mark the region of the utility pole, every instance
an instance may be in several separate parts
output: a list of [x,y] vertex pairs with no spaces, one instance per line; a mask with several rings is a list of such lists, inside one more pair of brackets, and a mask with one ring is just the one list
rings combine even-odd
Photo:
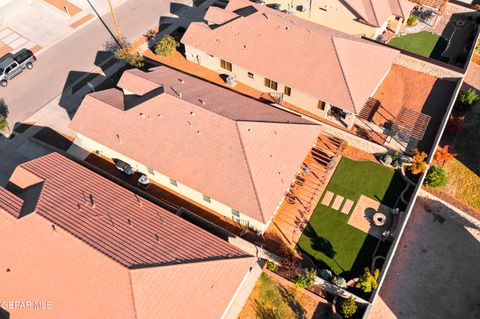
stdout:
[[116,17],[113,7],[111,3],[111,0],[108,0],[109,5],[110,9],[113,19],[117,33],[118,37],[118,40],[120,44],[122,49],[125,50],[125,46],[123,40]]

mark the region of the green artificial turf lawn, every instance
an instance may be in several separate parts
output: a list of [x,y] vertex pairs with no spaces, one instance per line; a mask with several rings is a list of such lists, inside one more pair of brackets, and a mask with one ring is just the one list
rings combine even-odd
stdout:
[[[348,224],[349,215],[344,214],[329,207],[322,205],[320,200],[305,230],[298,243],[298,247],[313,258],[320,268],[329,268],[334,273],[348,279],[356,277],[362,273],[365,266],[370,267],[374,251],[379,240]],[[366,196],[379,201],[390,207],[394,205],[405,185],[399,174],[379,164],[369,161],[355,161],[343,156],[327,188],[327,190],[356,202],[362,194]]]
[[435,34],[425,31],[420,32],[397,37],[388,42],[388,44],[394,47],[418,54],[425,57],[430,57],[436,59],[440,59],[441,54],[445,49],[448,43],[447,40]]

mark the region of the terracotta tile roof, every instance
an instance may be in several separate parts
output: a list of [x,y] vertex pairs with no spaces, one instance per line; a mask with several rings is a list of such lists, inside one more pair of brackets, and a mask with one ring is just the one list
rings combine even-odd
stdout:
[[238,17],[238,15],[232,12],[224,10],[220,8],[216,7],[210,7],[207,11],[205,16],[204,17],[205,20],[219,25]]
[[[0,300],[50,302],[51,309],[18,308],[9,310],[11,317],[16,319],[83,318],[147,319],[154,318],[220,318],[256,258],[242,255],[237,249],[193,225],[141,198],[142,207],[130,192],[58,154],[53,154],[27,163],[18,168],[21,176],[15,171],[16,181],[23,180],[31,171],[45,179],[35,212],[16,219],[0,209],[0,281],[2,285]],[[132,253],[132,246],[137,246],[136,254],[152,255],[160,250],[154,246],[160,246],[166,256],[195,254],[201,258],[182,263],[171,263],[164,265],[141,265],[146,267],[127,268],[115,261],[112,256]],[[94,194],[95,208],[89,208],[81,192]],[[213,255],[222,255],[227,253],[239,256],[232,258],[208,258]],[[148,238],[155,232],[161,239],[153,245]],[[111,219],[116,226],[113,232],[110,222],[104,222],[106,213],[110,213]],[[157,216],[151,219],[151,210],[154,206]],[[127,226],[122,220],[129,218],[133,224]],[[165,222],[159,226],[156,220],[160,218]],[[78,211],[77,202],[81,203],[82,211]],[[0,207],[4,207],[6,203],[2,201]],[[126,201],[137,203],[132,206]],[[144,246],[138,246],[143,240]]]
[[[242,0],[231,0],[225,10],[241,13],[237,8],[247,6],[254,9],[252,13],[240,17],[213,29],[204,23],[192,23],[182,38],[184,44],[221,58],[246,69],[287,85],[351,112],[357,113],[372,94],[383,77],[388,71],[397,55],[398,51],[375,44],[277,11],[266,7]],[[358,55],[350,53],[359,50],[369,53],[360,60]],[[335,46],[336,39],[340,39],[344,45]],[[351,70],[343,72],[345,65]]]
[[379,27],[383,25],[391,15],[407,18],[408,16],[415,5],[407,0],[345,0],[348,5],[361,17],[368,23],[374,26]]
[[100,102],[92,94],[85,97],[70,126],[76,132],[112,149],[240,212],[262,222],[267,221],[283,197],[305,157],[320,133],[320,127],[288,113],[178,72],[163,67],[142,76],[149,76],[164,85],[166,93],[157,95],[125,111]]
[[[158,318],[159,313],[164,318],[176,318],[180,319],[189,318],[221,318],[228,305],[243,279],[247,271],[253,264],[255,257],[214,261],[209,261],[197,263],[176,265],[154,268],[148,268],[131,271],[131,279],[138,318]],[[182,287],[181,293],[177,290]]]
[[411,12],[417,4],[413,2],[406,0],[389,0],[390,7],[393,15],[404,18],[408,18]]
[[84,242],[126,267],[164,264],[240,256],[245,256],[244,252],[215,237],[206,231],[197,227],[156,205],[57,153],[54,153],[23,164],[19,167],[33,174],[44,181],[35,209],[35,213],[45,218],[55,225],[62,228]]
[[23,203],[23,200],[4,188],[0,186],[0,211],[2,210],[18,218],[20,215]]

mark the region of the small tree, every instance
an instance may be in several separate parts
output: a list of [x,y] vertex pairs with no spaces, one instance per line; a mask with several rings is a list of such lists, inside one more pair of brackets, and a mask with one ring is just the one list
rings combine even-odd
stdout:
[[427,164],[425,160],[427,156],[427,155],[424,151],[420,152],[418,149],[414,149],[414,155],[413,155],[411,164],[407,167],[414,175],[420,174],[426,171],[427,167]]
[[0,131],[5,131],[3,130],[8,129],[8,123],[6,117],[4,115],[0,115]]
[[304,288],[308,289],[312,287],[315,284],[316,270],[312,268],[310,269],[306,269],[301,273],[297,275],[294,282],[296,287],[299,288]]
[[417,25],[418,21],[418,18],[416,16],[412,15],[411,14],[407,20],[407,24],[410,26],[414,26]]
[[140,53],[136,52],[132,54],[133,53],[130,53],[129,49],[118,49],[115,53],[115,58],[118,60],[127,62],[130,65],[137,68],[140,68],[144,66],[144,58]]
[[339,303],[339,313],[345,318],[349,318],[353,316],[356,312],[358,308],[355,298],[351,296],[345,299],[341,299]]
[[376,289],[378,286],[377,280],[379,276],[379,269],[375,270],[373,275],[371,274],[369,269],[367,268],[369,267],[365,267],[364,272],[364,274],[359,277],[359,281],[357,282],[356,287],[362,289],[364,292],[369,293],[374,289]]
[[267,269],[271,271],[275,271],[277,268],[277,264],[271,261],[268,261],[267,264]]
[[440,163],[444,163],[448,160],[456,156],[457,154],[450,153],[449,150],[449,145],[445,145],[444,147],[440,146],[439,145],[434,155],[434,158],[435,162]]
[[471,88],[466,91],[462,91],[458,96],[455,105],[459,110],[466,110],[470,108],[476,103],[479,101],[479,97],[475,89]]
[[155,54],[158,55],[163,56],[165,57],[170,55],[179,45],[175,39],[170,35],[166,35],[156,44],[155,49]]
[[430,168],[426,176],[424,181],[424,185],[433,188],[443,187],[447,185],[448,183],[448,174],[442,167],[435,165]]

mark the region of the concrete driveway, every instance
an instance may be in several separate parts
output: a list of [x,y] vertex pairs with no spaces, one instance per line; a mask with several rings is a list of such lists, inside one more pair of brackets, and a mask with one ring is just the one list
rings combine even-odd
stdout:
[[[379,295],[376,299],[369,317],[377,319],[392,318],[424,319],[449,318],[480,318],[480,253],[479,228],[438,202],[434,203],[429,200],[419,197],[407,225],[396,254]],[[425,202],[433,208],[431,212],[427,212],[424,208]]]

